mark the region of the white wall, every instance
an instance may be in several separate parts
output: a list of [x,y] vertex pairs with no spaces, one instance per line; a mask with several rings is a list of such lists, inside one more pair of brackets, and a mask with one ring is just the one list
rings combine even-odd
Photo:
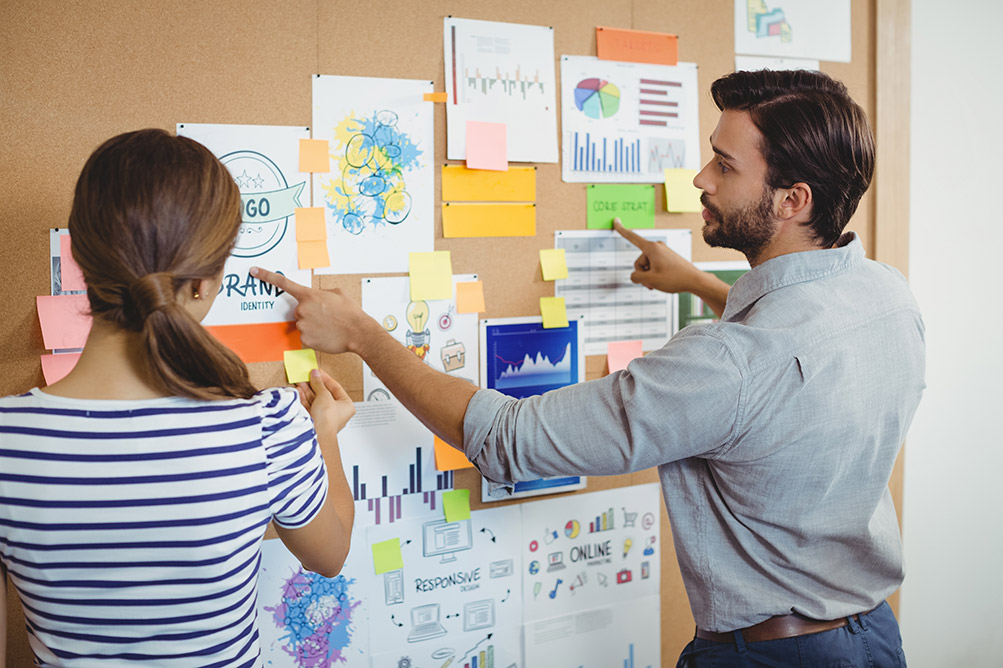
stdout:
[[911,190],[910,279],[926,321],[927,389],[908,437],[905,466],[904,531],[907,576],[902,591],[900,618],[910,668],[1003,666],[1003,428],[1003,313],[1000,277],[1003,261],[1003,7],[999,0],[912,0]]

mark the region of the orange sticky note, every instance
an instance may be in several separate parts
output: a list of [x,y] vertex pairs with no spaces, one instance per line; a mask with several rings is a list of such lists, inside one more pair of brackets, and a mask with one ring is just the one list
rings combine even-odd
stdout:
[[476,203],[466,204],[444,203],[442,207],[443,233],[444,238],[452,238],[536,236],[536,204],[512,204],[508,203],[492,204]]
[[624,369],[634,359],[642,357],[642,340],[634,340],[628,341],[609,342],[607,348],[607,362],[609,373]]
[[302,349],[301,338],[295,322],[279,322],[242,325],[218,325],[205,327],[211,334],[240,357],[246,363],[251,363],[283,360],[285,350]]
[[678,64],[678,37],[674,34],[635,30],[619,29],[601,26],[596,28],[597,44],[597,55],[599,59],[631,62],[650,63],[674,66]]
[[473,464],[468,460],[462,452],[451,446],[435,435],[434,440],[435,463],[437,471],[445,471],[469,468],[473,468]]
[[566,310],[565,301],[564,297],[540,297],[540,308],[543,322],[542,325],[544,329],[555,328],[563,328],[569,326]]
[[409,253],[410,296],[412,301],[444,299],[451,299],[453,295],[453,287],[450,251],[433,251],[431,252],[415,252]]
[[329,146],[328,140],[324,139],[299,139],[299,171],[303,172],[326,173],[330,171]]
[[461,165],[444,165],[441,172],[441,185],[442,201],[447,202],[531,202],[536,200],[536,167],[510,167],[505,171],[496,171],[469,169]]
[[41,355],[41,363],[43,376],[47,385],[50,385],[60,380],[68,374],[74,367],[80,357],[80,353],[67,353],[63,354],[49,354]]
[[299,269],[311,269],[327,267],[331,264],[326,240],[315,240],[311,241],[297,241],[298,257],[298,265]]
[[91,317],[89,313],[89,303],[86,295],[36,296],[36,304],[45,347],[49,350],[83,348],[91,327]]
[[566,262],[565,248],[556,248],[554,249],[541,249],[539,252],[543,279],[546,281],[568,278],[568,270]]
[[448,96],[447,92],[435,92],[433,93],[425,93],[423,97],[424,97],[424,101],[431,102],[436,102],[443,103],[447,102]]
[[327,233],[324,216],[324,207],[298,207],[294,209],[295,213],[296,239],[297,242],[308,241],[326,241],[327,237]]
[[79,291],[86,290],[86,285],[81,270],[73,258],[71,251],[71,239],[70,235],[61,235],[59,239],[60,245],[60,289],[63,291]]
[[480,169],[504,171],[508,169],[507,148],[507,131],[505,123],[495,123],[475,121],[467,121],[466,130],[466,166],[471,169]]
[[456,284],[457,313],[478,313],[486,310],[482,281],[474,281],[472,282],[461,282]]

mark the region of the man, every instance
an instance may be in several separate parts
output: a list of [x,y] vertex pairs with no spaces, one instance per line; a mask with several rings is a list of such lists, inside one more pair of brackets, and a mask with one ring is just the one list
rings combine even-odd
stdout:
[[903,576],[898,524],[887,485],[895,459],[923,390],[924,350],[922,319],[903,278],[895,270],[866,259],[858,237],[842,232],[873,174],[873,143],[866,117],[839,82],[813,72],[739,72],[715,81],[711,93],[723,114],[710,140],[715,155],[693,181],[703,192],[705,241],[743,251],[753,268],[730,289],[661,246],[617,228],[643,251],[631,279],[654,289],[695,292],[722,316],[720,323],[686,326],[661,349],[604,378],[518,401],[441,374],[422,364],[343,295],[306,289],[267,272],[256,273],[301,300],[296,313],[304,344],[327,352],[357,352],[405,405],[442,438],[462,449],[487,479],[502,484],[544,476],[618,474],[658,466],[679,562],[697,627],[696,637],[683,651],[679,665],[904,665],[897,623],[884,599],[899,587]]

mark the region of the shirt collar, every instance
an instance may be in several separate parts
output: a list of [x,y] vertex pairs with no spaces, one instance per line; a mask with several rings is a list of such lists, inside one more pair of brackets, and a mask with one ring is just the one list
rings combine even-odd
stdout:
[[858,235],[854,232],[847,232],[841,236],[834,248],[806,251],[782,255],[771,259],[756,267],[739,278],[729,292],[722,320],[730,321],[767,293],[790,285],[818,279],[830,274],[841,272],[863,261],[865,254]]

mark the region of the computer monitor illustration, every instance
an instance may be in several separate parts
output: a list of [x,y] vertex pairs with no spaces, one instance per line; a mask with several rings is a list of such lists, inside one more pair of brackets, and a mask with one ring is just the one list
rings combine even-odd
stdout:
[[430,521],[423,524],[423,557],[430,557],[442,556],[441,563],[448,563],[456,560],[456,552],[472,549],[472,534],[471,523],[469,519],[456,522],[447,522],[443,520]]

